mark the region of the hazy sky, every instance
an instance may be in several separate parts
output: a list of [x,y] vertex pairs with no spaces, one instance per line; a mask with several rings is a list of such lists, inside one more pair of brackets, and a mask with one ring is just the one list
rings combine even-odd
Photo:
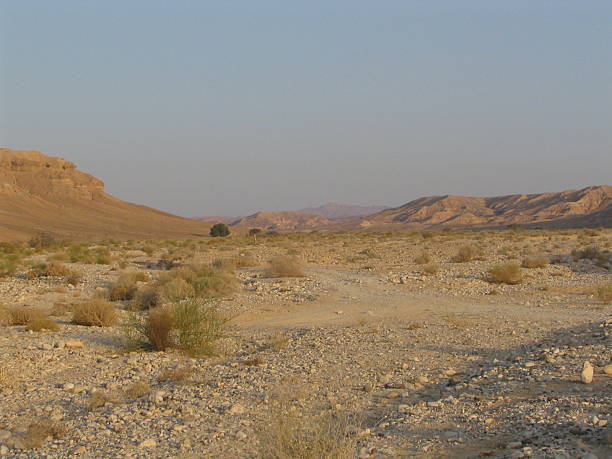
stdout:
[[612,1],[585,0],[380,1],[364,0],[253,1],[85,0],[0,0],[0,146],[18,149],[36,149],[68,159],[106,182],[108,191],[117,197],[185,215],[241,215],[260,210],[293,210],[330,201],[364,204],[398,205],[427,194],[489,195],[550,191],[612,182],[612,28]]

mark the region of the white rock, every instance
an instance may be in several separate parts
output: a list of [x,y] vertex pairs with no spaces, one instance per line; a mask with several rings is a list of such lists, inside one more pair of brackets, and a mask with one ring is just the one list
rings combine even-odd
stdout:
[[585,361],[583,365],[582,371],[581,374],[581,381],[586,384],[588,384],[592,383],[593,377],[593,373],[594,373],[592,364],[590,362],[586,361]]
[[143,441],[137,446],[140,448],[154,448],[157,444],[155,440],[151,439],[147,439]]

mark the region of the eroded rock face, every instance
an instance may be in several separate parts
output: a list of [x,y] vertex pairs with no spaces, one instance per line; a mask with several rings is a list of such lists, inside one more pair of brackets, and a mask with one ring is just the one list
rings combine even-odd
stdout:
[[79,199],[93,199],[96,194],[104,191],[104,183],[92,176],[77,170],[76,165],[62,158],[49,157],[37,151],[17,151],[6,149],[0,149],[0,179],[2,183],[0,187],[0,193],[13,195],[21,193],[28,195],[43,196],[47,197],[51,194],[58,194]]
[[76,240],[89,239],[124,238],[190,237],[207,234],[209,225],[122,201],[106,193],[102,181],[77,169],[76,165],[65,159],[47,156],[37,151],[18,151],[7,149],[0,150],[0,241],[26,239],[43,232],[48,232],[61,239]]

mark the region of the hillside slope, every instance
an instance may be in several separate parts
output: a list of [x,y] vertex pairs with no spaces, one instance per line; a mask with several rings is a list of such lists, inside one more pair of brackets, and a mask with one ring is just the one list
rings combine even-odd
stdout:
[[328,203],[317,207],[304,208],[297,212],[306,213],[322,216],[334,221],[343,221],[359,217],[363,217],[380,212],[388,208],[387,206],[369,206],[353,205],[332,203]]
[[80,240],[87,239],[172,238],[207,236],[209,225],[156,210],[148,207],[124,202],[104,192],[104,182],[92,176],[78,170],[74,164],[61,158],[47,156],[37,151],[18,151],[0,148],[0,240],[22,240],[42,232],[50,232],[61,238]]
[[334,222],[322,216],[298,212],[290,212],[259,212],[249,216],[239,219],[230,225],[234,227],[253,228],[258,228],[266,230],[279,230],[283,231],[292,230],[302,230],[313,229],[329,225],[333,225]]

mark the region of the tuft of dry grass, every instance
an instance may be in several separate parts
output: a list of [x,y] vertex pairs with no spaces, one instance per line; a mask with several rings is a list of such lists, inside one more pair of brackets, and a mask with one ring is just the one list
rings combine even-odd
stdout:
[[37,318],[27,323],[25,330],[30,331],[38,332],[45,331],[56,332],[60,330],[59,325],[55,321],[45,318]]
[[9,308],[6,307],[2,305],[0,305],[0,326],[7,326],[12,324],[12,316]]
[[541,268],[545,267],[549,264],[549,260],[547,257],[539,256],[534,256],[530,257],[525,257],[522,262],[522,267],[530,269]]
[[416,257],[415,256],[414,262],[417,264],[423,265],[431,262],[431,258],[428,253],[424,252],[422,253]]
[[54,421],[50,419],[38,419],[30,424],[27,430],[20,439],[24,449],[36,449],[42,447],[48,438],[57,439],[64,437],[68,431],[66,424],[59,421]]
[[351,429],[350,420],[346,414],[326,412],[314,415],[302,413],[302,415],[290,407],[282,405],[273,408],[266,427],[260,431],[260,456],[267,459],[348,459],[354,457],[357,440]]
[[151,287],[147,287],[138,290],[135,294],[129,306],[129,310],[145,310],[154,308],[162,304],[162,300],[158,291]]
[[522,273],[519,265],[515,263],[504,263],[497,265],[493,266],[489,271],[489,281],[496,283],[505,283],[503,284],[513,285],[521,283],[523,279]]
[[440,270],[440,266],[438,264],[434,263],[430,263],[423,267],[423,272],[428,275],[433,275],[437,274]]
[[145,273],[135,272],[127,272],[121,274],[116,282],[111,287],[109,291],[109,299],[112,301],[125,301],[133,299],[134,296],[137,290],[137,282],[147,281],[147,277]]
[[135,399],[140,398],[147,394],[151,392],[151,387],[145,382],[140,381],[130,384],[124,391],[125,397],[132,400]]
[[56,262],[50,262],[52,263],[38,265],[31,268],[27,275],[28,278],[31,279],[41,277],[65,277],[72,276],[76,274],[73,270],[66,266],[60,263]]
[[603,302],[606,303],[612,302],[612,283],[607,283],[609,284],[604,284],[597,287],[596,292],[598,299]]
[[33,321],[46,318],[49,316],[49,312],[41,308],[25,306],[11,306],[13,307],[3,308],[5,312],[0,314],[6,317],[6,312],[7,310],[10,320],[9,325],[26,325]]
[[289,344],[290,340],[288,336],[284,334],[279,333],[271,336],[268,343],[270,348],[276,351],[279,351],[285,348]]
[[116,324],[119,318],[118,312],[114,304],[99,298],[95,298],[85,302],[76,304],[73,307],[73,322],[80,325],[104,327]]
[[300,262],[295,258],[287,256],[276,256],[270,260],[268,268],[266,270],[265,274],[270,277],[300,277],[304,276],[303,268]]
[[178,367],[180,368],[169,369],[165,371],[160,375],[158,379],[162,382],[166,381],[183,382],[190,378],[194,374],[194,370],[189,367]]
[[483,252],[481,248],[475,245],[466,245],[461,247],[460,247],[456,254],[452,257],[452,261],[458,263],[463,263],[483,258]]

